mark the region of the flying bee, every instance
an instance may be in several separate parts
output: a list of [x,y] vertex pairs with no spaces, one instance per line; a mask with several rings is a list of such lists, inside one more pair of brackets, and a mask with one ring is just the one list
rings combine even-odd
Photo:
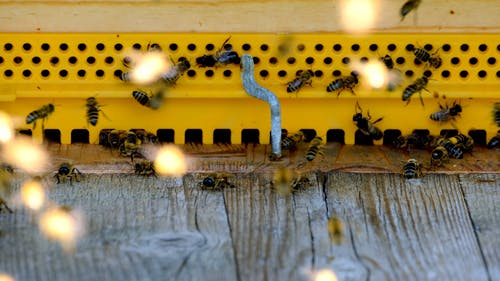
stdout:
[[70,183],[71,185],[74,177],[75,181],[79,182],[82,175],[82,173],[75,167],[71,164],[67,162],[63,162],[59,167],[57,172],[54,176],[57,180],[57,184],[61,183],[61,178],[65,179],[69,179]]
[[451,120],[455,120],[456,116],[460,116],[461,111],[462,113],[462,106],[454,101],[451,107],[450,108],[447,104],[444,108],[440,103],[439,105],[440,111],[435,112],[430,115],[430,119],[434,121],[442,122],[446,122]]
[[0,214],[4,208],[8,213],[13,213],[13,211],[8,207],[7,202],[5,198],[11,195],[11,183],[13,172],[14,172],[13,167],[6,163],[1,163],[0,168]]
[[26,120],[26,124],[30,124],[33,123],[33,128],[34,130],[36,126],[36,122],[38,119],[42,119],[42,130],[44,130],[44,125],[45,121],[51,113],[53,113],[55,108],[53,104],[49,103],[50,104],[44,105],[38,109],[33,111],[27,115]]
[[99,116],[99,112],[100,112],[104,115],[105,115],[103,111],[101,110],[101,106],[97,101],[95,97],[90,97],[86,100],[86,104],[87,112],[86,114],[87,118],[87,122],[91,124],[92,126],[96,126]]
[[297,92],[306,85],[312,85],[312,79],[314,76],[314,72],[311,70],[299,70],[297,73],[297,77],[293,80],[287,83],[287,91],[288,93]]
[[232,48],[228,47],[227,43],[231,37],[230,35],[224,42],[219,50],[215,54],[209,55],[204,55],[195,59],[199,67],[212,67],[218,65],[227,65],[232,63],[239,64],[240,60],[239,56],[236,51],[231,51]]
[[406,101],[407,103],[406,104],[408,105],[411,99],[411,96],[418,92],[422,106],[424,106],[423,100],[422,98],[421,91],[424,90],[428,92],[430,92],[426,87],[428,83],[428,79],[426,76],[422,76],[422,77],[415,80],[414,83],[407,86],[403,92],[402,99],[402,101]]
[[226,188],[232,188],[236,187],[232,184],[228,182],[228,177],[230,177],[230,175],[226,174],[218,174],[214,175],[211,175],[206,177],[199,183],[199,187],[203,190],[207,190],[218,191],[222,190]]
[[132,94],[133,98],[142,105],[146,107],[150,108],[154,110],[158,109],[161,105],[163,101],[163,92],[159,91],[155,94],[148,94],[143,91],[139,90],[136,90],[132,92]]
[[490,139],[490,140],[487,144],[487,148],[490,149],[491,149],[495,148],[500,147],[500,131],[496,133],[498,134],[496,135]]
[[409,159],[403,166],[402,171],[402,175],[407,179],[417,178],[422,176],[423,175],[421,171],[421,164],[415,159]]
[[[383,133],[379,128],[374,126],[374,124],[379,122],[382,121],[383,117],[381,117],[376,120],[372,122],[369,120],[371,120],[371,116],[368,110],[367,114],[368,118],[364,117],[362,114],[362,110],[357,101],[356,105],[356,109],[357,113],[353,116],[353,120],[355,123],[358,129],[364,134],[368,136],[369,136],[375,140],[379,140],[383,138]],[[358,111],[359,108],[359,113]]]
[[336,243],[334,244],[339,245],[343,243],[344,237],[344,228],[343,223],[341,219],[333,216],[328,219],[328,221],[327,226],[329,235],[331,242]]
[[277,192],[282,195],[287,195],[291,193],[291,188],[290,186],[294,177],[294,172],[290,169],[287,168],[283,166],[279,167],[274,173],[273,179],[271,182],[271,187]]
[[405,16],[413,10],[416,10],[420,4],[421,0],[409,0],[404,3],[400,10],[401,20],[402,21],[404,20]]
[[293,135],[282,138],[280,145],[282,150],[294,150],[296,149],[298,144],[303,141],[304,137],[304,135],[302,131],[299,131],[293,134]]
[[494,121],[499,128],[500,126],[500,103],[495,103],[493,109],[493,117]]
[[306,152],[306,156],[305,156],[307,161],[313,161],[316,157],[318,155],[323,155],[322,147],[322,143],[323,141],[321,137],[317,136],[312,139]]
[[191,65],[187,59],[182,57],[183,58],[180,58],[177,64],[176,64],[172,67],[165,73],[160,76],[163,80],[167,86],[175,85],[177,81],[186,71],[190,69]]
[[338,91],[337,96],[338,98],[342,91],[347,89],[348,90],[355,96],[354,87],[359,84],[358,83],[358,74],[354,71],[351,75],[339,78],[330,83],[326,88],[327,92],[333,92]]
[[154,176],[156,179],[158,176],[154,168],[154,164],[153,162],[146,159],[142,159],[142,160],[134,165],[134,173],[138,175],[147,176]]
[[414,50],[414,54],[417,59],[421,62],[424,62],[428,64],[428,65],[437,69],[438,68],[442,65],[442,59],[437,55],[437,51],[432,54],[429,53],[429,52],[422,48],[415,48]]
[[130,156],[132,163],[134,160],[134,156],[140,155],[139,150],[141,145],[141,141],[133,131],[128,131],[126,135],[126,138],[120,146],[119,149],[121,157],[122,156]]
[[431,166],[436,167],[442,166],[445,161],[446,163],[449,159],[449,157],[448,152],[446,148],[442,146],[438,146],[432,150],[431,154],[431,158],[430,162]]

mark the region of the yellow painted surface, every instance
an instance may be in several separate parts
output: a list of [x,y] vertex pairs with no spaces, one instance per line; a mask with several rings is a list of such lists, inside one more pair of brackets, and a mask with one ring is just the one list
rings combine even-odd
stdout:
[[[432,71],[428,87],[431,92],[446,96],[449,104],[456,100],[462,103],[464,111],[455,123],[460,130],[485,129],[489,138],[497,132],[491,116],[492,103],[500,101],[500,75],[498,66],[500,62],[498,34],[375,34],[361,37],[330,33],[283,35],[247,33],[218,34],[168,33],[75,33],[2,33],[0,37],[1,60],[0,67],[0,109],[23,119],[32,111],[51,101],[57,107],[45,124],[46,129],[60,129],[62,143],[71,143],[71,130],[87,128],[85,117],[85,98],[95,95],[109,119],[101,117],[97,126],[89,129],[91,143],[97,142],[99,129],[116,128],[120,129],[143,128],[154,132],[158,129],[175,129],[175,143],[183,143],[185,129],[203,129],[203,143],[213,142],[213,129],[231,129],[231,143],[241,143],[241,129],[260,129],[260,143],[269,143],[269,107],[263,102],[248,96],[241,86],[239,65],[222,66],[215,68],[201,68],[195,65],[195,57],[215,52],[228,36],[232,36],[229,42],[239,54],[247,53],[260,59],[255,68],[257,82],[275,93],[281,101],[283,127],[291,132],[302,128],[315,129],[319,135],[325,135],[329,129],[344,129],[346,143],[353,143],[355,127],[352,121],[356,101],[375,118],[383,116],[384,120],[377,124],[381,129],[400,129],[404,135],[415,129],[429,129],[432,134],[438,134],[440,130],[454,128],[449,124],[439,124],[430,120],[429,115],[438,109],[438,102],[431,93],[423,92],[425,107],[421,106],[416,94],[408,106],[400,100],[403,90],[426,70]],[[139,87],[123,82],[114,75],[115,71],[127,71],[120,61],[136,42],[144,47],[151,42],[157,43],[175,60],[185,56],[192,64],[192,76],[185,75],[179,79],[176,86],[168,89],[164,106],[156,111],[143,107],[132,98],[131,92]],[[337,70],[343,75],[349,75],[352,64],[345,64],[341,61],[347,57],[352,62],[358,62],[364,57],[372,61],[385,54],[404,59],[404,63],[394,66],[404,73],[412,70],[413,76],[404,76],[403,86],[392,92],[369,89],[363,79],[355,97],[346,91],[338,99],[335,94],[325,92],[327,85],[337,78],[332,73]],[[436,49],[444,64],[438,69],[427,69],[424,64],[415,66],[413,53],[405,49],[408,43],[422,48],[427,44],[433,44],[432,54]],[[306,86],[297,94],[287,94],[286,83],[295,78],[296,71],[305,69],[322,72],[322,76],[313,78],[312,86]],[[42,141],[40,125],[32,132],[35,140]],[[206,51],[206,44],[214,44],[214,51]],[[69,48],[63,52],[59,46],[65,42]],[[51,47],[46,52],[41,47],[45,42]],[[451,45],[448,52],[440,48],[445,44]],[[102,51],[95,49],[100,42],[105,46]],[[188,50],[188,44],[195,44],[195,51]],[[449,78],[442,77],[442,71],[449,71]],[[281,44],[287,47],[285,52],[278,51]],[[57,65],[50,62],[53,57],[59,58]],[[351,50],[354,44],[359,44],[359,51]],[[244,44],[250,44],[248,52],[242,49]],[[371,44],[377,44],[378,50],[370,50]],[[261,77],[261,71],[268,71],[268,77]],[[7,43],[13,44],[11,50],[4,49]],[[333,49],[337,43],[342,47],[338,52]],[[387,49],[391,43],[396,47],[392,52]],[[324,63],[325,58],[332,58],[332,64]],[[78,44],[86,44],[83,51],[78,49]],[[460,49],[463,44],[468,44],[468,51]],[[215,72],[211,78],[206,75],[208,70]],[[487,46],[485,51],[478,50],[481,44]],[[23,50],[25,43],[30,44],[31,49]],[[302,52],[296,47],[301,44],[305,45]],[[283,78],[277,74],[281,71],[287,72]],[[116,50],[116,44],[121,44],[124,49]],[[67,71],[67,77],[61,77],[61,71]],[[469,74],[464,78],[459,75],[465,71]],[[71,57],[77,58],[75,63],[69,63]],[[471,64],[471,58],[477,58],[477,63]],[[294,57],[295,63],[289,63],[288,59]],[[79,77],[78,72],[85,71],[85,75]],[[485,77],[479,77],[480,71],[484,71]],[[457,64],[452,63],[453,58],[459,59]],[[104,75],[98,76],[100,70]]]

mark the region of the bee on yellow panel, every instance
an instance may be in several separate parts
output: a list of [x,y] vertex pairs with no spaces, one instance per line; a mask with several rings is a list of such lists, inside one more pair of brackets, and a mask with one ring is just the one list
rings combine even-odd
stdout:
[[400,70],[395,68],[394,67],[394,61],[392,57],[388,54],[384,56],[379,58],[381,62],[385,65],[387,69],[386,80],[387,89],[388,91],[392,91],[394,90],[401,85],[403,79],[402,78],[402,74]]
[[52,103],[48,103],[50,104],[44,105],[38,109],[33,111],[27,115],[26,120],[26,124],[30,124],[33,123],[33,129],[35,129],[37,120],[40,119],[42,120],[42,130],[44,130],[44,124],[49,115],[53,113],[55,109],[55,107]]
[[401,20],[402,21],[404,20],[405,16],[411,12],[412,11],[417,9],[421,2],[421,0],[407,0],[403,5],[400,10]]
[[175,85],[177,81],[186,71],[190,69],[191,65],[189,61],[186,58],[182,57],[180,57],[177,64],[171,63],[174,65],[168,71],[160,75],[161,79],[164,81],[167,86],[171,86]]
[[328,219],[327,226],[329,235],[331,242],[337,245],[338,245],[342,244],[345,238],[344,235],[344,225],[341,219],[337,217],[333,216]]
[[411,98],[415,93],[419,93],[419,96],[422,106],[424,106],[424,103],[422,98],[421,91],[424,90],[430,93],[430,91],[426,88],[428,83],[428,79],[426,76],[422,76],[422,77],[417,79],[411,84],[404,89],[402,96],[402,101],[406,101],[406,105],[410,104]]
[[239,64],[240,62],[240,58],[237,52],[232,51],[232,47],[228,44],[229,39],[230,41],[231,36],[229,36],[224,42],[217,52],[215,54],[205,55],[196,58],[196,62],[199,67],[213,67],[218,65]]
[[417,59],[421,62],[424,62],[428,64],[428,65],[437,69],[438,68],[442,65],[442,58],[437,55],[437,51],[432,54],[431,54],[424,49],[422,48],[415,48],[414,50],[414,54]]
[[369,136],[375,140],[380,140],[383,136],[383,132],[377,127],[373,125],[383,120],[383,116],[372,122],[371,121],[371,117],[368,110],[367,114],[368,118],[364,117],[362,114],[362,110],[358,102],[356,102],[356,113],[353,117],[353,121],[354,121],[358,129],[364,134],[368,136]]
[[461,117],[460,114],[462,112],[462,108],[461,104],[454,101],[451,107],[449,107],[447,103],[445,106],[438,104],[440,109],[439,111],[434,112],[430,114],[430,119],[434,121],[441,122],[455,121],[456,116]]
[[133,98],[141,105],[152,109],[155,110],[159,108],[163,102],[163,91],[161,90],[154,94],[151,93],[149,94],[141,90],[136,90],[132,92],[132,94]]
[[345,90],[349,90],[354,96],[355,94],[354,89],[358,84],[359,80],[358,79],[359,74],[356,72],[352,72],[351,75],[339,78],[331,82],[326,88],[327,92],[333,92],[338,91],[337,96],[338,97],[339,97],[342,91]]
[[312,79],[314,76],[314,72],[311,70],[299,70],[297,73],[296,78],[291,81],[287,83],[287,91],[288,93],[297,92],[301,89],[306,85],[312,85]]
[[97,101],[95,97],[89,97],[86,101],[86,106],[87,110],[86,112],[87,122],[93,126],[96,126],[99,118],[99,113],[101,113],[105,116],[104,112],[101,110],[101,106]]

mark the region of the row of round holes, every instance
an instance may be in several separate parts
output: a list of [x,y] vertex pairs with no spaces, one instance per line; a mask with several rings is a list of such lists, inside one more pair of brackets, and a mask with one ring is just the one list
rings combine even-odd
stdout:
[[[13,48],[13,44],[9,43],[4,43],[4,51],[11,51]],[[488,48],[487,44],[482,43],[478,47],[478,51],[485,52]],[[81,51],[85,51],[88,46],[84,43],[78,43],[77,48]],[[58,48],[63,51],[67,51],[69,47],[67,43],[61,43]],[[32,45],[29,43],[23,43],[23,50],[28,51],[32,50]],[[325,48],[323,44],[316,44],[313,48],[317,51],[321,51]],[[191,43],[187,45],[187,50],[193,51],[197,48],[196,44]],[[99,51],[103,51],[106,46],[102,43],[98,43],[95,48]],[[175,42],[168,45],[170,50],[175,51],[179,48]],[[469,45],[464,43],[460,45],[460,49],[465,52],[469,50]],[[42,50],[47,51],[51,48],[48,43],[44,43],[40,46]],[[372,51],[377,51],[379,48],[377,44],[370,44],[368,48]],[[249,51],[251,48],[251,44],[246,43],[241,46],[244,51]],[[113,46],[116,51],[121,51],[123,47],[122,43],[118,43]],[[397,47],[392,43],[387,46],[387,51],[395,51]],[[358,44],[351,45],[351,50],[356,52],[360,50],[360,45]],[[446,52],[451,51],[451,46],[448,44],[444,44],[441,48]],[[263,51],[269,51],[269,45],[265,44],[261,44],[259,48]],[[210,43],[205,46],[205,50],[212,51],[216,47]],[[297,44],[297,50],[301,52],[305,50],[305,44]],[[342,44],[335,44],[332,49],[339,52],[342,48]],[[406,44],[406,50],[411,51],[416,47],[412,44]],[[430,43],[423,46],[427,51],[431,51],[433,47]],[[136,43],[132,47],[136,49],[141,49],[141,44]],[[278,46],[279,51],[285,51],[286,46],[282,45]],[[225,48],[228,49],[232,48],[231,44],[226,44]],[[497,45],[497,50],[500,51],[500,44]]]
[[[26,78],[27,78],[31,77],[32,73],[32,71],[27,69],[22,71],[22,75]],[[13,76],[14,74],[13,70],[8,69],[4,71],[4,76],[9,78]],[[81,69],[77,71],[77,75],[82,78],[86,76],[87,72],[87,71]],[[64,78],[66,78],[69,74],[67,70],[64,69],[59,71],[59,75]],[[50,71],[46,69],[45,69],[40,72],[40,73],[42,77],[49,77],[50,75]],[[103,77],[105,73],[104,71],[99,69],[95,71],[95,75],[98,77]]]
[[[71,64],[75,64],[78,62],[78,58],[74,56],[72,56],[68,58],[68,62]],[[59,62],[59,58],[57,57],[51,57],[50,59],[50,63],[54,66],[58,64]],[[90,57],[87,57],[86,62],[89,64],[93,64],[96,62],[96,58],[92,56],[88,56]],[[105,64],[111,64],[114,62],[114,58],[110,56],[109,56],[104,59]],[[36,64],[40,64],[41,62],[41,58],[37,56],[36,56],[31,59],[32,63]],[[21,64],[23,61],[22,57],[16,56],[13,60],[15,64]],[[0,56],[0,64],[4,63],[4,58]]]

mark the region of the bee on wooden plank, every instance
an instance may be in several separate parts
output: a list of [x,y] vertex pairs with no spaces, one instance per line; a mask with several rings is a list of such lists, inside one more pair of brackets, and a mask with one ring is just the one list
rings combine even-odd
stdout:
[[154,168],[154,163],[151,161],[146,159],[142,159],[142,160],[134,165],[134,173],[138,175],[145,176],[154,176],[156,179],[158,176]]
[[283,137],[280,144],[282,150],[290,150],[288,151],[294,150],[296,149],[298,144],[301,143],[304,139],[304,134],[302,131],[298,131],[292,135]]
[[132,94],[133,98],[140,104],[146,107],[150,108],[154,110],[158,109],[161,105],[163,101],[163,92],[159,91],[155,94],[148,94],[145,92],[141,90],[136,90],[132,92]]
[[179,62],[175,64],[165,73],[160,75],[161,79],[164,81],[167,86],[171,86],[176,84],[177,80],[188,70],[190,69],[191,65],[189,61],[186,58],[182,57],[177,61]]
[[379,122],[382,121],[383,117],[381,117],[376,120],[372,122],[369,120],[371,120],[371,116],[368,110],[367,114],[368,118],[364,117],[362,114],[362,110],[358,102],[356,102],[356,111],[357,111],[355,115],[353,115],[353,120],[355,123],[358,129],[364,134],[371,137],[371,138],[375,140],[380,140],[383,136],[383,132],[377,127],[373,125]]
[[461,111],[462,113],[462,106],[458,103],[455,100],[450,108],[447,104],[444,108],[440,103],[439,106],[440,110],[435,112],[431,113],[430,118],[431,120],[441,122],[454,121],[457,116],[461,117],[460,116]]
[[129,131],[126,133],[126,137],[119,147],[120,155],[122,156],[126,156],[126,157],[130,156],[132,163],[134,160],[134,156],[141,156],[139,150],[141,146],[141,140],[137,138],[137,136],[133,131]]
[[430,163],[432,167],[439,167],[443,165],[443,163],[447,162],[449,159],[449,157],[448,152],[446,148],[442,146],[438,146],[432,150],[431,154],[431,158]]
[[214,54],[208,55],[204,55],[196,58],[196,62],[199,67],[212,67],[218,65],[227,65],[232,63],[236,64],[240,64],[240,58],[236,51],[232,51],[232,50],[227,43],[231,37],[230,35],[224,42],[218,51]]
[[394,141],[394,145],[398,148],[402,148],[407,147],[408,151],[413,147],[417,149],[424,149],[428,148],[432,146],[437,146],[437,143],[436,145],[432,145],[435,137],[428,134],[425,134],[414,132],[411,134],[406,136],[400,136]]
[[351,75],[339,78],[330,83],[326,88],[327,92],[333,92],[338,91],[337,96],[338,98],[339,96],[343,90],[348,90],[354,95],[356,94],[355,93],[353,89],[357,86],[359,81],[358,78],[358,74],[354,71]]
[[489,142],[487,144],[487,148],[490,149],[496,148],[500,147],[500,130],[495,136],[491,138]]
[[228,178],[231,176],[227,174],[214,174],[206,177],[199,183],[199,187],[203,190],[207,190],[218,191],[222,190],[226,188],[235,188],[234,184],[229,183]]
[[331,242],[337,245],[338,245],[342,244],[345,238],[344,233],[344,226],[343,222],[340,218],[333,216],[328,219],[328,221],[327,226],[329,235]]
[[409,159],[403,166],[402,171],[402,175],[407,179],[411,179],[420,177],[423,175],[421,171],[421,167],[422,165],[415,159]]
[[107,135],[108,139],[107,143],[111,149],[116,148],[118,149],[125,140],[127,131],[123,130],[118,130],[114,129],[110,131],[109,131]]
[[75,167],[70,163],[66,162],[64,162],[59,166],[58,170],[54,176],[57,180],[57,184],[61,183],[61,178],[65,179],[69,179],[70,183],[71,185],[74,177],[75,181],[79,182],[82,175],[82,173]]
[[452,144],[461,146],[464,152],[467,152],[472,150],[473,149],[474,141],[472,137],[466,135],[459,133],[461,134],[455,135],[457,136],[449,137],[448,139]]
[[319,155],[323,155],[324,153],[322,149],[322,144],[323,140],[321,137],[317,136],[315,136],[311,141],[306,152],[306,156],[305,157],[307,161],[313,161]]
[[402,99],[402,101],[406,101],[407,106],[410,102],[411,98],[415,93],[419,93],[419,95],[422,106],[424,106],[424,103],[422,98],[421,91],[424,90],[428,92],[430,92],[426,87],[428,83],[428,79],[426,76],[422,76],[422,77],[415,80],[414,83],[407,86],[403,92]]
[[314,76],[314,72],[311,70],[299,70],[297,73],[297,77],[291,81],[287,83],[287,91],[288,93],[297,92],[301,89],[306,85],[312,85],[312,79]]
[[442,65],[442,58],[437,55],[437,51],[432,54],[430,53],[426,50],[422,48],[415,48],[414,50],[414,54],[417,59],[421,62],[427,63],[428,65],[437,69]]
[[400,9],[401,21],[403,21],[406,15],[412,11],[417,9],[421,2],[421,0],[407,0]]
[[35,129],[37,120],[40,119],[42,120],[42,130],[44,130],[44,124],[49,115],[53,113],[55,109],[54,105],[52,103],[48,103],[50,104],[44,105],[38,109],[33,111],[27,115],[26,120],[26,124],[30,124],[33,123],[33,129]]
[[436,139],[437,146],[441,146],[445,148],[448,152],[449,156],[450,156],[456,159],[462,159],[464,153],[463,146],[460,144],[455,143],[449,140],[451,139],[448,138],[440,137]]

